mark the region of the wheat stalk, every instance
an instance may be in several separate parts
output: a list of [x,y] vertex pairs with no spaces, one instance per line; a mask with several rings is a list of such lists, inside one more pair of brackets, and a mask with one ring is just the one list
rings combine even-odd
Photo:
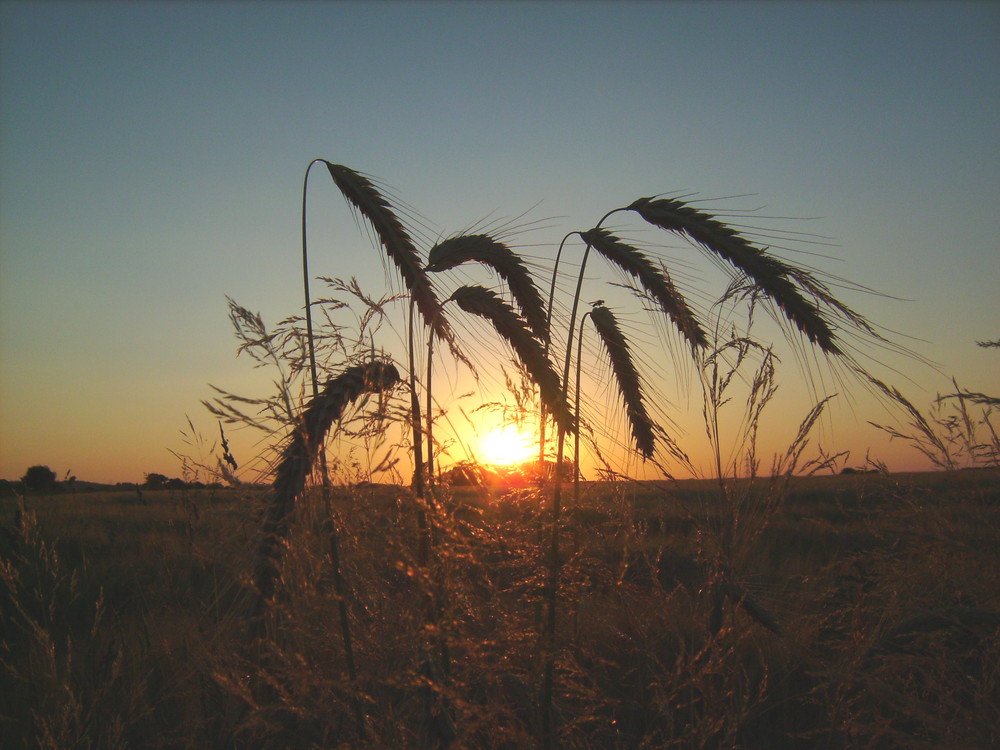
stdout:
[[681,294],[677,291],[665,270],[656,266],[644,253],[625,243],[605,229],[596,228],[580,233],[581,238],[601,254],[604,258],[627,274],[638,280],[644,289],[656,302],[694,349],[706,346],[707,336]]
[[463,311],[483,317],[491,323],[499,335],[509,343],[539,389],[540,397],[547,410],[554,415],[557,422],[562,429],[572,432],[574,428],[572,415],[566,404],[560,385],[560,379],[539,341],[533,337],[525,322],[496,293],[477,285],[460,287],[451,296]]
[[[752,244],[733,229],[706,213],[698,210],[677,199],[655,198],[649,197],[636,200],[626,208],[637,212],[645,221],[668,231],[686,235],[736,268],[750,280],[754,286],[770,298],[801,333],[828,354],[842,355],[834,331],[817,304],[804,296],[796,282],[804,280],[802,272]],[[807,284],[803,287],[810,293],[816,293],[817,287]],[[833,307],[841,312],[850,312],[838,304]],[[821,297],[819,301],[830,304],[829,300]]]
[[451,269],[465,262],[476,262],[489,266],[505,281],[535,337],[544,342],[548,336],[548,326],[545,305],[530,272],[522,259],[504,244],[485,234],[458,236],[444,240],[432,247],[429,253],[428,271],[437,272]]
[[341,417],[347,406],[363,394],[381,392],[394,386],[401,380],[395,365],[385,362],[371,362],[348,368],[338,376],[328,381],[323,391],[312,399],[299,418],[281,454],[264,517],[254,576],[258,597],[253,615],[255,620],[259,619],[267,602],[273,595],[281,542],[287,536],[296,499],[302,494],[307,479],[333,422]]
[[627,339],[621,330],[613,313],[604,305],[596,305],[590,312],[590,318],[602,342],[610,360],[619,391],[626,408],[626,414],[631,426],[633,438],[637,448],[645,458],[650,458],[654,450],[654,436],[653,425],[645,406],[640,378],[633,361]]
[[440,311],[440,304],[427,276],[418,253],[411,238],[387,201],[368,178],[342,165],[325,162],[333,180],[347,201],[369,221],[389,257],[397,267],[409,292],[428,327],[440,338],[451,343],[453,339],[449,324]]

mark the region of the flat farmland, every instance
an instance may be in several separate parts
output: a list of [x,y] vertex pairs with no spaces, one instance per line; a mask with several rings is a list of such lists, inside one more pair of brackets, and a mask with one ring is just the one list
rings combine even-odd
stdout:
[[[19,747],[533,747],[537,741],[549,489],[441,488],[424,501],[395,486],[337,488],[327,501],[314,491],[298,507],[282,554],[276,593],[262,624],[253,625],[254,579],[264,490],[190,490],[64,494],[0,500],[0,635],[0,746]],[[554,709],[560,746],[578,748],[686,747],[991,747],[1000,735],[1000,471],[971,470],[922,474],[862,474],[793,478],[787,486],[712,483],[582,483],[578,499],[565,487]],[[345,659],[342,614],[352,635],[352,666]]]

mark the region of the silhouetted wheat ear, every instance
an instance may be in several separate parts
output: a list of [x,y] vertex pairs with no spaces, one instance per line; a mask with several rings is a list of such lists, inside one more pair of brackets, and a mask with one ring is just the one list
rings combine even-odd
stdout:
[[752,244],[729,226],[679,200],[649,197],[639,199],[626,208],[637,212],[646,221],[665,230],[687,235],[708,250],[728,262],[745,275],[753,285],[771,299],[799,331],[826,353],[841,354],[832,328],[816,303],[806,298],[794,281],[798,270]]
[[301,415],[281,455],[262,525],[262,532],[254,578],[259,595],[257,612],[273,594],[281,541],[287,535],[296,499],[301,495],[319,452],[334,421],[340,418],[349,404],[365,393],[377,393],[388,389],[400,382],[400,375],[393,364],[384,362],[372,362],[367,364],[350,367],[336,377],[328,381],[323,391],[312,399]]
[[387,201],[368,178],[344,166],[325,162],[333,180],[347,201],[369,221],[388,255],[399,271],[407,288],[426,324],[442,339],[452,342],[452,335],[447,321],[441,313],[440,304],[423,267],[420,256],[406,230]]
[[546,310],[540,293],[525,263],[509,247],[487,235],[477,234],[448,238],[430,249],[427,270],[437,272],[450,269],[467,262],[476,262],[489,266],[506,282],[526,321],[536,337],[542,342],[547,338],[548,330]]
[[654,438],[653,425],[645,406],[640,376],[634,365],[627,339],[621,330],[613,313],[604,305],[597,305],[591,311],[591,319],[609,357],[619,390],[626,408],[626,412],[637,449],[646,458],[651,458],[654,450]]
[[526,324],[515,311],[493,292],[480,286],[462,286],[453,293],[452,297],[463,311],[483,317],[491,323],[500,336],[509,343],[539,389],[540,396],[545,407],[555,418],[560,427],[569,432],[574,431],[574,422],[569,408],[563,401],[559,377],[540,343],[531,333]]
[[707,346],[707,337],[682,295],[675,288],[668,274],[652,262],[644,253],[625,243],[605,229],[597,228],[579,234],[582,239],[597,250],[600,254],[623,271],[639,281],[645,291],[652,296],[693,348]]

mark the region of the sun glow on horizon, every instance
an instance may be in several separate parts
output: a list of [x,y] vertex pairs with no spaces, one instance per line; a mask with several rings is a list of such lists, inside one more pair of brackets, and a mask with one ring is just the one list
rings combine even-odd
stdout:
[[480,454],[484,463],[500,466],[509,466],[521,463],[533,457],[537,449],[537,437],[530,432],[523,431],[513,424],[507,424],[496,428],[484,435],[479,442]]

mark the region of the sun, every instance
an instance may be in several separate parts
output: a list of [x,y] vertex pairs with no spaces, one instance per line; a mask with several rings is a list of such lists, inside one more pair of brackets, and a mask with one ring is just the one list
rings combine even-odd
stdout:
[[485,463],[500,466],[506,466],[515,465],[531,458],[537,449],[536,438],[518,429],[517,425],[504,425],[493,430],[483,436],[480,441],[480,453]]

